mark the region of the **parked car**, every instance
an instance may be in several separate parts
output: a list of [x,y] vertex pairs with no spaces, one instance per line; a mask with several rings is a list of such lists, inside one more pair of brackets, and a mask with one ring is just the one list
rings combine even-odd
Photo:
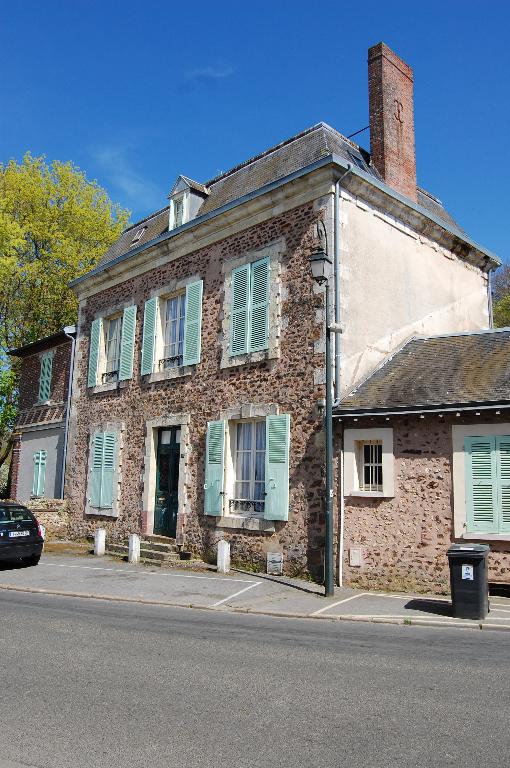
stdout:
[[14,503],[0,502],[0,562],[9,561],[21,561],[27,565],[37,565],[42,552],[44,540],[44,530],[31,511],[22,505]]

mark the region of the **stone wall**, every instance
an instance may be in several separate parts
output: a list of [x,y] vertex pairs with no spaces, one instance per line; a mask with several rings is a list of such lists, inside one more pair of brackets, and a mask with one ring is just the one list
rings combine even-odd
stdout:
[[[360,419],[355,423],[344,423],[350,427],[393,426],[394,449],[395,497],[387,499],[348,497],[345,502],[345,537],[344,564],[345,584],[364,588],[444,593],[449,592],[449,572],[446,551],[455,540],[453,532],[452,443],[452,425],[484,423],[496,423],[508,420],[508,416],[445,415],[442,419],[436,414],[428,414],[422,419],[418,416],[394,418],[390,421],[373,419]],[[489,579],[500,582],[510,582],[510,542],[491,542]],[[349,567],[349,551],[350,547],[362,549],[362,567]]]
[[[80,303],[74,401],[71,422],[71,439],[67,488],[74,536],[90,535],[99,524],[105,527],[110,538],[121,538],[142,528],[144,513],[142,507],[146,422],[175,414],[190,414],[187,436],[186,473],[186,513],[182,521],[182,546],[204,557],[213,558],[219,537],[231,542],[233,562],[251,567],[264,567],[266,551],[284,551],[287,572],[304,573],[310,569],[320,574],[323,542],[323,459],[322,420],[316,408],[317,399],[324,395],[321,383],[323,372],[323,295],[313,285],[308,261],[313,243],[315,221],[322,212],[309,203],[191,254],[162,265],[95,295]],[[204,456],[207,421],[218,419],[221,412],[247,404],[274,404],[278,406],[279,412],[291,414],[290,505],[288,522],[276,523],[274,533],[217,528],[216,519],[203,515]],[[277,352],[222,369],[225,276],[224,262],[279,241],[283,243],[280,265],[280,315]],[[139,375],[144,303],[154,290],[193,274],[204,280],[201,362],[188,375],[152,383]],[[89,335],[92,320],[106,309],[135,302],[138,308],[133,378],[109,391],[92,393],[87,387]],[[121,467],[122,480],[117,520],[85,515],[90,432],[104,423],[123,423]]]

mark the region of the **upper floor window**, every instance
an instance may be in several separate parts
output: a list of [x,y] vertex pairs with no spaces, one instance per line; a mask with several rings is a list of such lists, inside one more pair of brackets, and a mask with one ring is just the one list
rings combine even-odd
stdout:
[[106,319],[104,325],[104,359],[105,363],[104,370],[102,374],[102,383],[106,383],[110,381],[115,381],[118,379],[120,362],[122,327],[122,316],[118,315],[113,317]]
[[240,266],[232,271],[230,352],[231,356],[268,349],[269,273],[269,259],[265,258],[260,260]]
[[53,353],[52,351],[48,351],[41,356],[40,361],[40,369],[39,386],[38,399],[40,403],[45,403],[50,399],[51,389],[52,373]]
[[155,296],[145,302],[141,364],[141,374],[146,375],[174,368],[200,363],[201,343],[202,299],[203,284],[200,280],[188,284],[184,291],[168,296]]
[[182,293],[164,300],[163,317],[163,358],[159,360],[159,369],[165,369],[179,366],[183,364],[184,331],[185,321],[186,293]]
[[125,308],[121,313],[116,313],[104,318],[96,318],[92,323],[91,329],[88,376],[88,386],[90,387],[130,379],[133,374],[133,362],[136,321],[136,304]]

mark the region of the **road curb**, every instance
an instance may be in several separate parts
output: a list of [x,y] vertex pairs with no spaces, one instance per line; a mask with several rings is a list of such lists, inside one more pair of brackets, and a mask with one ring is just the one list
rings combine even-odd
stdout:
[[101,600],[110,602],[129,603],[186,609],[205,610],[217,613],[225,612],[248,615],[293,619],[312,619],[322,621],[338,622],[343,621],[404,626],[416,626],[436,628],[440,627],[447,628],[493,631],[510,631],[510,625],[501,625],[488,622],[454,623],[448,623],[426,618],[402,618],[374,616],[338,615],[316,615],[296,612],[266,611],[243,608],[214,608],[210,606],[195,604],[184,605],[180,603],[151,599],[68,591],[18,586],[7,584],[0,584],[0,590],[36,594],[77,598],[82,599]]

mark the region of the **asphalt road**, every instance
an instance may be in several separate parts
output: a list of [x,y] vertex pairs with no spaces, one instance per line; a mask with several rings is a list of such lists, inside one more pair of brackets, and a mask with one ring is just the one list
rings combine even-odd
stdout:
[[396,766],[505,766],[510,760],[510,636],[506,633],[284,619],[0,592],[0,768],[32,766],[43,768],[192,767],[274,768]]

